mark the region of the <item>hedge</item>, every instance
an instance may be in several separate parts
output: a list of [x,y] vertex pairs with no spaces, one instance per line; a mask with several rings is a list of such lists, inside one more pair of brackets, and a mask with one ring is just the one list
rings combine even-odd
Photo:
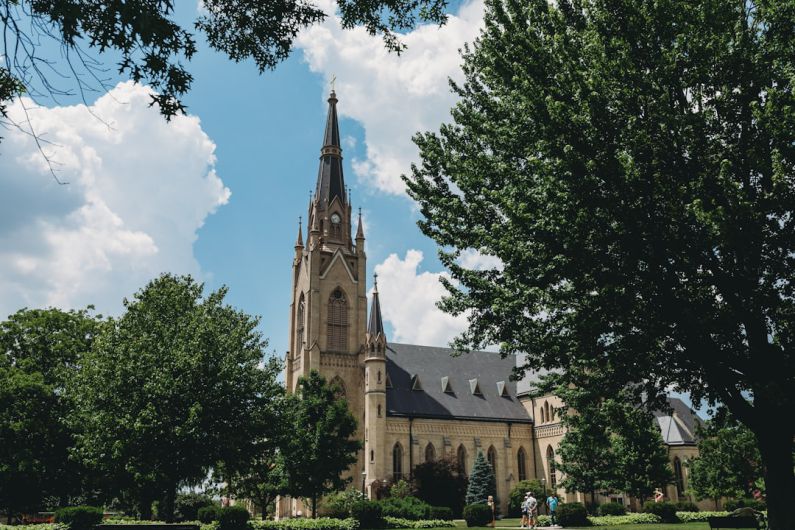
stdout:
[[89,506],[73,506],[58,509],[55,513],[55,522],[67,525],[70,530],[89,530],[103,521],[104,511],[102,508]]
[[610,502],[602,504],[598,508],[598,516],[621,516],[626,515],[627,511],[625,506],[618,502]]
[[248,522],[251,516],[245,507],[238,505],[233,506],[228,506],[221,509],[218,521],[218,530],[248,530]]
[[653,514],[647,513],[633,513],[625,515],[615,516],[610,515],[606,516],[596,516],[588,517],[588,521],[590,521],[591,525],[597,527],[630,524],[652,524],[661,522],[661,518]]
[[468,527],[482,527],[491,522],[493,515],[492,508],[485,504],[481,503],[466,505],[463,511],[463,515]]
[[694,522],[707,522],[709,517],[724,517],[729,515],[729,512],[723,511],[711,511],[691,512],[677,512],[677,516],[683,523]]
[[325,517],[323,518],[312,519],[306,518],[284,519],[278,521],[266,520],[255,520],[249,521],[249,526],[254,530],[359,530],[359,522],[352,518],[342,519],[329,518]]
[[558,523],[563,527],[576,526],[588,526],[589,522],[586,508],[582,503],[576,502],[568,502],[559,505],[556,511]]
[[40,524],[22,525],[10,525],[0,524],[0,530],[67,530],[68,528],[66,525],[57,523],[38,523]]
[[740,508],[747,507],[751,508],[757,511],[766,511],[766,505],[764,501],[753,499],[728,499],[724,504],[724,509],[729,512],[735,511]]
[[386,516],[384,519],[386,523],[386,528],[391,529],[402,529],[406,528],[411,529],[422,529],[448,527],[455,527],[456,525],[454,521],[450,520],[430,519],[432,520],[411,520],[400,518]]
[[198,520],[202,523],[206,524],[214,521],[218,521],[220,516],[221,507],[216,505],[213,505],[200,508],[197,511]]
[[676,523],[680,521],[677,517],[676,507],[673,503],[666,501],[661,502],[647,501],[643,506],[642,513],[650,513],[659,516],[663,523]]

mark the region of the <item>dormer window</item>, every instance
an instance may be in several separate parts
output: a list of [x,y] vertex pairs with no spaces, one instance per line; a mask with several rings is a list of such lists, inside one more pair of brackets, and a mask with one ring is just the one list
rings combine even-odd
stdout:
[[422,390],[422,386],[421,386],[419,378],[417,374],[413,374],[411,378],[411,389],[414,390]]
[[469,382],[470,388],[472,395],[481,396],[483,395],[481,390],[477,379],[470,379]]

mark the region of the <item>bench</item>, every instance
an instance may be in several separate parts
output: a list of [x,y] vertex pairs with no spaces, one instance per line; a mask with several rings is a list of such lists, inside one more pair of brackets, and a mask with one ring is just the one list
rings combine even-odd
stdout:
[[762,530],[758,520],[752,516],[724,516],[722,517],[708,517],[708,522],[711,529],[747,529]]

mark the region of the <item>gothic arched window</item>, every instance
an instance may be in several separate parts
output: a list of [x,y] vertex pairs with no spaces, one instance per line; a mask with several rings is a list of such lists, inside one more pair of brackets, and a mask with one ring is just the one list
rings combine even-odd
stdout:
[[377,417],[382,417],[382,408],[381,404],[378,404],[377,407]]
[[304,293],[301,293],[298,303],[296,318],[296,352],[301,350],[304,339],[305,313],[305,304]]
[[497,454],[496,450],[494,446],[490,446],[487,452],[487,460],[491,467],[493,472],[496,477],[497,461]]
[[425,461],[428,462],[434,462],[436,456],[435,449],[432,443],[429,442],[425,450]]
[[544,406],[544,411],[545,419],[546,423],[551,421],[550,408],[549,403],[545,401]]
[[332,292],[329,300],[328,309],[327,348],[332,351],[347,351],[348,321],[348,310],[346,298],[342,290],[338,288]]
[[554,449],[550,446],[548,446],[547,453],[547,457],[549,469],[549,482],[550,486],[553,490],[556,489],[557,481],[556,473],[555,456]]
[[393,479],[395,482],[402,479],[402,470],[403,452],[402,447],[398,441],[394,446],[392,454],[393,460]]
[[526,462],[526,453],[523,447],[520,447],[517,456],[518,477],[519,481],[523,481],[527,479]]
[[467,475],[467,467],[466,465],[467,453],[465,448],[462,443],[458,448],[457,453],[457,463],[459,470],[463,475]]
[[540,412],[541,424],[545,423],[545,414],[543,406],[542,405]]
[[680,497],[684,496],[684,479],[682,465],[681,460],[677,457],[675,457],[673,463],[675,478],[675,483],[677,490],[677,496]]

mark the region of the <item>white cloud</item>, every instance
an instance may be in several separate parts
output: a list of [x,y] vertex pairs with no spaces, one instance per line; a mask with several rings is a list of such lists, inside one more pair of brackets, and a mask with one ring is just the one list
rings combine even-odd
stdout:
[[504,266],[502,260],[496,256],[486,255],[474,249],[466,249],[459,255],[458,262],[461,266],[471,270],[491,270],[489,269],[503,270]]
[[465,316],[461,315],[456,317],[442,312],[435,305],[447,292],[439,280],[442,276],[450,278],[446,272],[419,272],[418,269],[423,259],[423,252],[412,249],[407,251],[405,258],[401,259],[395,254],[389,255],[385,261],[375,266],[375,271],[378,275],[378,285],[383,318],[392,325],[393,336],[388,339],[395,342],[405,342],[417,344],[444,346],[465,329],[467,324]]
[[228,201],[230,193],[215,172],[215,144],[202,130],[198,117],[178,116],[168,124],[150,104],[149,89],[131,82],[121,83],[88,109],[83,105],[48,108],[36,106],[31,100],[18,101],[9,107],[10,118],[25,127],[24,103],[34,130],[53,144],[45,144],[44,151],[53,159],[58,177],[69,185],[57,185],[31,136],[12,128],[4,131],[0,151],[0,319],[21,307],[57,306],[78,307],[92,303],[105,313],[118,311],[123,297],[130,295],[161,271],[202,275],[191,248],[206,217]]
[[[449,121],[449,110],[456,101],[449,89],[448,78],[460,81],[462,77],[459,50],[465,42],[473,42],[483,24],[483,0],[470,0],[441,28],[431,25],[421,26],[401,38],[409,48],[399,56],[386,50],[380,37],[369,36],[363,28],[342,30],[338,16],[330,16],[323,24],[314,26],[301,33],[296,41],[312,71],[321,73],[329,79],[335,74],[340,114],[358,120],[365,129],[367,159],[353,161],[354,171],[362,181],[388,193],[401,195],[405,190],[400,175],[410,171],[410,163],[417,159],[417,150],[410,138],[418,131],[436,130],[442,122]],[[329,0],[317,3],[333,14],[335,4]]]

